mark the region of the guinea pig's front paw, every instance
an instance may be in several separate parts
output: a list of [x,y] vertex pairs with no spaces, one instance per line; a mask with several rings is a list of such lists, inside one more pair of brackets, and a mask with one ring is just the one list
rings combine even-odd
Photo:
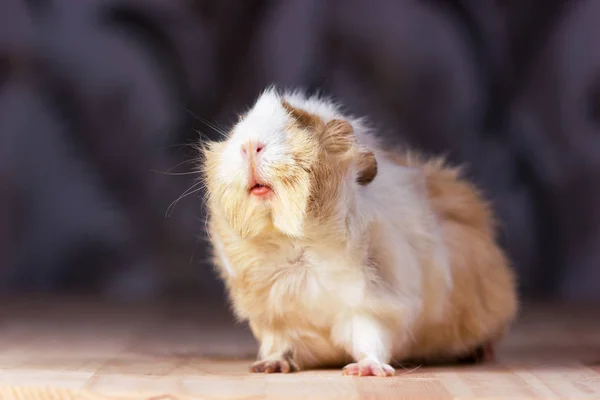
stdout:
[[394,368],[387,364],[379,362],[370,359],[366,359],[356,363],[352,363],[345,366],[342,371],[342,375],[357,376],[373,376],[382,377],[393,376],[395,372]]
[[255,362],[250,368],[250,372],[255,373],[286,373],[293,372],[295,369],[294,365],[290,362],[280,359],[276,359],[272,360],[263,360]]

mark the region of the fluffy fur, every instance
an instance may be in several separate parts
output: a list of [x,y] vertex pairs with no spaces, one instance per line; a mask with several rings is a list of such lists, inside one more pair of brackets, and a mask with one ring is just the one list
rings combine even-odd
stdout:
[[[207,144],[203,152],[209,214],[208,230],[215,249],[215,262],[229,292],[236,316],[249,324],[260,344],[259,359],[251,369],[256,372],[280,372],[347,363],[344,374],[391,376],[393,361],[457,359],[501,338],[517,311],[514,276],[503,253],[496,244],[492,212],[475,187],[462,178],[458,169],[448,168],[439,160],[424,160],[406,152],[385,152],[360,119],[346,116],[331,102],[318,97],[306,98],[300,92],[282,93],[269,88],[237,123],[224,141]],[[248,176],[253,169],[274,192],[268,199],[254,196],[248,191]],[[249,165],[239,149],[247,143],[260,143],[264,148]]]

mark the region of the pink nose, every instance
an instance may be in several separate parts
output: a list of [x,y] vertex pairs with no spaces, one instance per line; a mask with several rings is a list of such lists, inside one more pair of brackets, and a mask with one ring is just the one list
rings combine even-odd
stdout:
[[243,156],[246,157],[250,156],[252,159],[254,155],[259,153],[264,149],[265,145],[263,143],[251,141],[247,143],[242,145],[241,150]]

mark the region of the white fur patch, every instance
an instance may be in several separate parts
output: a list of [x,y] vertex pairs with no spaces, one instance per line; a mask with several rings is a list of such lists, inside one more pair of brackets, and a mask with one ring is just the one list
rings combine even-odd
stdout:
[[213,235],[212,237],[213,243],[220,259],[226,271],[233,277],[235,277],[235,271],[231,265],[224,251],[223,245],[220,239],[217,235]]

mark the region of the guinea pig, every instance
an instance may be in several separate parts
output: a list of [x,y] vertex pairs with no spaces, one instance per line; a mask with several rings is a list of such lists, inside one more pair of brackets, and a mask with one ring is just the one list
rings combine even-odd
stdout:
[[395,374],[393,365],[408,360],[434,361],[459,359],[485,350],[488,355],[510,326],[518,309],[514,275],[506,257],[496,242],[494,218],[491,208],[475,186],[462,177],[460,169],[447,166],[439,159],[426,159],[408,151],[387,151],[361,119],[347,115],[331,99],[268,88],[234,126],[223,141],[206,143],[202,148],[202,175],[205,181],[208,213],[207,229],[217,269],[226,286],[236,317],[247,322],[260,345],[258,358],[250,371],[270,373],[343,365],[343,375],[388,376]]

